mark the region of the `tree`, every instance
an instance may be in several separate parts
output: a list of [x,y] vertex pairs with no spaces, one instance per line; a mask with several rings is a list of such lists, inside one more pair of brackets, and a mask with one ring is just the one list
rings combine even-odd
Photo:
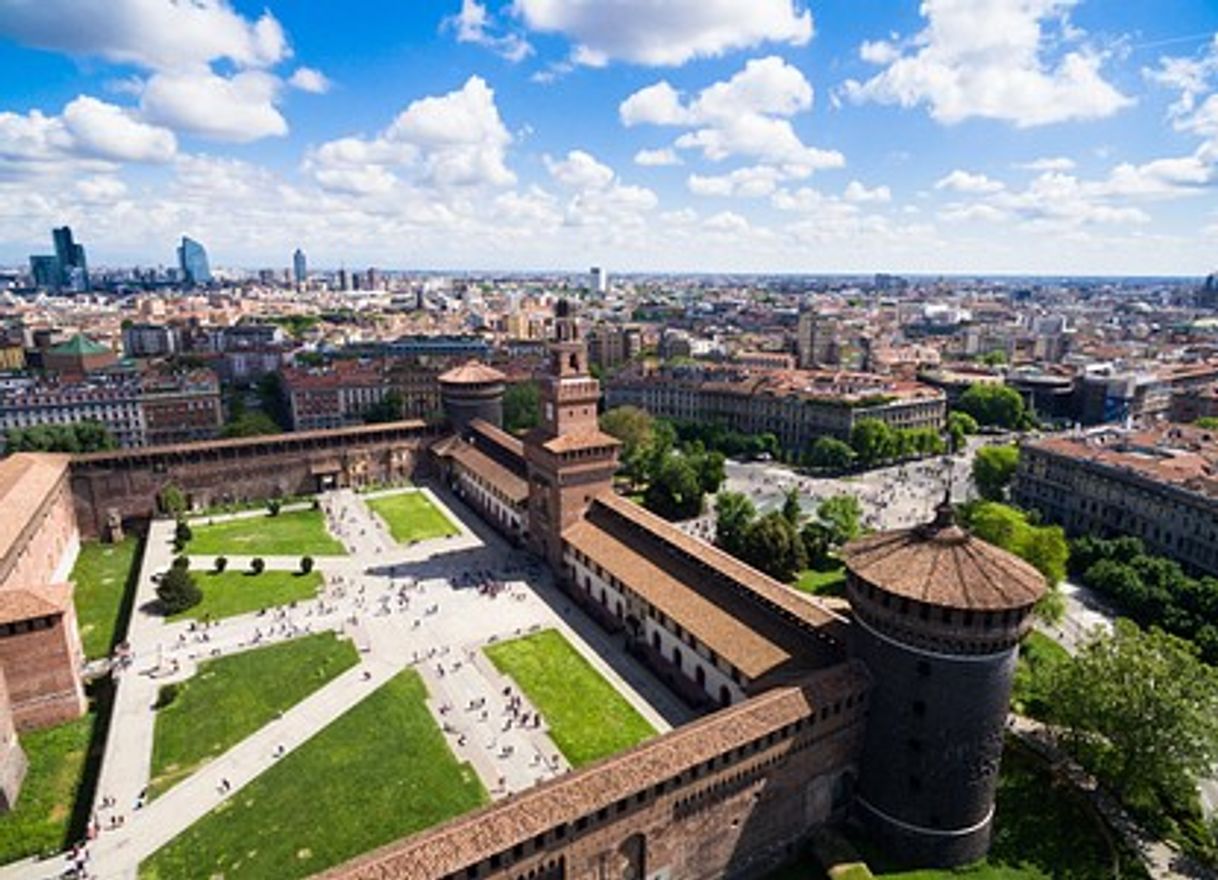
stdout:
[[964,448],[967,436],[974,434],[978,431],[979,427],[976,420],[968,413],[953,411],[947,415],[947,428],[951,441],[951,452],[958,452]]
[[743,493],[726,491],[717,494],[715,506],[716,518],[716,544],[727,552],[740,557],[743,552],[743,540],[748,527],[756,517],[756,509],[749,497]]
[[977,450],[972,469],[972,477],[980,495],[987,500],[1002,501],[1005,497],[1007,488],[1014,476],[1019,460],[1019,447],[1013,445],[987,446]]
[[179,566],[175,563],[162,577],[156,589],[157,596],[166,615],[177,614],[198,604],[202,598],[202,594],[187,568]]
[[527,381],[508,386],[504,394],[503,403],[504,427],[509,431],[517,433],[527,431],[538,425],[540,421],[540,387],[536,381]]
[[221,555],[216,557],[213,564],[216,574],[223,573],[227,566],[228,562],[227,558]]
[[117,442],[108,429],[99,421],[87,420],[78,423],[36,425],[26,428],[9,428],[5,436],[5,449],[9,452],[48,452],[83,453],[117,448]]
[[834,470],[845,470],[853,464],[856,457],[855,451],[846,443],[834,437],[828,436],[820,436],[811,445],[808,451],[807,458],[809,465],[816,468],[822,468]]
[[266,374],[257,381],[257,392],[261,409],[283,430],[290,430],[292,426],[291,408],[287,393],[284,388],[281,374],[277,370]]
[[888,424],[878,419],[865,418],[858,421],[852,429],[850,443],[860,463],[865,466],[872,466],[894,456],[896,439],[892,430]]
[[703,499],[703,492],[697,471],[686,457],[676,453],[669,453],[653,477],[644,495],[644,505],[651,511],[671,520],[687,519],[700,513]]
[[179,518],[186,512],[186,499],[182,490],[175,485],[171,483],[163,487],[158,496],[162,510],[175,518]]
[[980,363],[990,366],[1000,366],[1008,363],[1008,359],[1006,353],[1001,350],[994,350],[984,354],[978,359]]
[[634,460],[651,444],[654,434],[654,419],[646,410],[632,406],[623,406],[611,409],[604,413],[599,420],[601,430],[622,442],[621,459],[624,463]]
[[957,406],[959,410],[970,415],[981,425],[1015,429],[1025,427],[1029,418],[1026,412],[1023,399],[1017,391],[1004,385],[976,383],[970,386],[961,396]]
[[364,413],[364,421],[368,424],[393,422],[402,419],[405,409],[405,400],[402,394],[396,389],[390,389],[383,398],[370,406]]
[[184,545],[192,540],[193,534],[191,527],[184,520],[179,520],[175,527],[175,542],[179,544]]
[[1037,613],[1048,622],[1058,622],[1064,613],[1064,601],[1058,587],[1066,574],[1069,555],[1069,547],[1062,529],[1057,526],[1034,526],[1029,523],[1025,514],[1017,509],[997,502],[985,501],[972,506],[968,516],[968,525],[975,536],[1011,552],[1033,565],[1044,576],[1049,589],[1037,607]]
[[281,510],[282,502],[276,498],[267,499],[266,505],[269,517],[274,517],[278,516]]
[[1069,729],[1068,741],[1082,760],[1103,778],[1132,806],[1147,806],[1161,799],[1183,804],[1192,800],[1197,778],[1208,774],[1218,758],[1218,672],[1200,662],[1195,646],[1155,628],[1143,632],[1133,622],[1119,618],[1112,633],[1097,632],[1056,675],[1051,688],[1052,720]]
[[703,451],[689,455],[692,465],[697,473],[700,486],[704,494],[716,494],[726,479],[726,472],[725,468],[726,460],[722,453],[715,451],[707,452]]
[[807,567],[807,556],[802,540],[794,525],[779,512],[771,512],[756,520],[746,529],[743,540],[743,559],[751,565],[784,582],[789,581],[800,571]]
[[172,560],[171,567],[175,569],[189,570],[190,565],[190,561],[188,557],[184,555],[178,555]]
[[798,527],[800,521],[803,515],[798,488],[793,486],[786,491],[783,505],[781,511],[783,517],[793,526]]
[[300,569],[301,573],[306,575],[313,571],[315,563],[313,557],[306,555],[300,559]]
[[1210,416],[1204,416],[1195,420],[1193,423],[1197,427],[1208,430],[1213,430],[1218,429],[1218,417]]
[[282,429],[266,412],[256,411],[252,412],[246,411],[229,420],[222,430],[222,436],[227,438],[282,434]]
[[259,575],[265,570],[265,561],[260,557],[255,557],[251,560],[250,567],[251,572],[255,575]]
[[826,528],[830,542],[834,547],[838,547],[859,536],[861,531],[862,508],[857,498],[853,495],[842,493],[827,498],[818,505],[817,512],[818,519]]

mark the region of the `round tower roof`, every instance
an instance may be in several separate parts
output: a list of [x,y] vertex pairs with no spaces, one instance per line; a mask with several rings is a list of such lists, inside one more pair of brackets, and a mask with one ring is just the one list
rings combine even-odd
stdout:
[[440,383],[450,385],[475,385],[502,382],[506,380],[505,374],[491,367],[476,360],[471,360],[459,366],[449,370],[438,377]]
[[858,578],[890,594],[941,607],[967,610],[996,611],[1023,608],[1035,603],[1047,590],[1045,578],[1035,567],[1011,553],[974,536],[956,524],[949,505],[941,505],[933,522],[914,528],[876,533],[851,542],[842,550],[846,566]]

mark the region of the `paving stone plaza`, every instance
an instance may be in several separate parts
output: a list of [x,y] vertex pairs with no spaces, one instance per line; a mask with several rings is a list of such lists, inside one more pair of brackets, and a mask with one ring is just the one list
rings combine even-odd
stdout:
[[[618,639],[605,633],[556,590],[545,567],[508,545],[457,500],[428,488],[408,489],[422,493],[457,526],[457,535],[399,545],[366,503],[378,493],[330,492],[319,499],[330,533],[342,541],[348,555],[316,557],[323,584],[316,598],[214,621],[166,620],[156,612],[154,577],[168,569],[174,557],[172,520],[153,521],[147,538],[129,630],[127,659],[116,672],[116,697],[93,809],[98,835],[89,846],[88,873],[103,877],[136,877],[140,863],[404,669],[415,668],[428,688],[428,708],[456,758],[471,765],[491,798],[500,798],[570,769],[549,735],[546,720],[515,684],[499,673],[483,653],[484,646],[548,629],[557,630],[658,733],[688,721],[692,713],[645,668],[625,654]],[[341,633],[357,647],[361,661],[155,799],[148,801],[158,691],[165,685],[192,678],[200,662],[327,630]],[[20,862],[0,869],[0,880],[60,877],[68,865],[57,859]],[[266,556],[266,570],[298,571],[301,557]],[[267,517],[263,510],[193,521],[194,526],[231,519]],[[229,570],[248,570],[253,557],[228,555]],[[212,569],[214,556],[190,556],[192,570]]]

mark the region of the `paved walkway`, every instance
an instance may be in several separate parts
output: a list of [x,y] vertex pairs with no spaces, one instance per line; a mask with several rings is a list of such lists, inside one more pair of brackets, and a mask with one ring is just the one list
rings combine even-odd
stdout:
[[[457,756],[470,762],[493,797],[505,796],[569,769],[542,723],[533,725],[535,710],[512,683],[499,674],[480,651],[488,643],[556,627],[659,732],[693,715],[667,689],[555,589],[544,566],[510,546],[451,497],[429,496],[462,527],[458,537],[398,546],[354,492],[328,494],[322,505],[353,553],[346,557],[317,557],[325,586],[317,599],[287,607],[227,618],[205,627],[187,620],[168,623],[152,612],[155,593],[154,573],[166,571],[172,560],[173,523],[161,521],[150,526],[129,633],[133,662],[116,672],[115,706],[99,779],[94,815],[103,831],[90,846],[90,870],[98,877],[134,878],[140,862],[401,670],[415,665],[429,689],[428,705]],[[188,679],[204,660],[322,631],[340,631],[350,636],[361,653],[361,662],[149,804],[140,805],[150,777],[156,694],[163,684]],[[0,880],[40,880],[61,875],[65,861],[56,858],[0,867]],[[297,568],[300,558],[267,557],[268,568]],[[195,569],[211,565],[212,557],[190,557]],[[249,557],[229,557],[231,566],[247,566]]]

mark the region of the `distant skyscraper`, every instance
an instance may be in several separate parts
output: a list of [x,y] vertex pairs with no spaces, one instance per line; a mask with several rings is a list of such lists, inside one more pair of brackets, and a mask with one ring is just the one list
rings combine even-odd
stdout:
[[72,232],[68,226],[53,229],[52,233],[60,277],[60,286],[69,290],[82,291],[89,289],[89,283],[86,258],[83,246],[74,242]]
[[53,255],[30,255],[30,269],[35,287],[47,290],[60,290],[62,275],[57,257]]
[[299,286],[305,284],[307,277],[307,263],[306,256],[302,250],[298,248],[294,251],[293,260],[293,271],[295,284]]
[[593,267],[590,269],[591,281],[591,288],[594,292],[602,294],[606,292],[608,287],[608,275],[606,270],[601,267]]
[[210,283],[212,279],[206,250],[203,245],[183,235],[178,251],[179,266],[185,283],[193,285],[204,285]]

